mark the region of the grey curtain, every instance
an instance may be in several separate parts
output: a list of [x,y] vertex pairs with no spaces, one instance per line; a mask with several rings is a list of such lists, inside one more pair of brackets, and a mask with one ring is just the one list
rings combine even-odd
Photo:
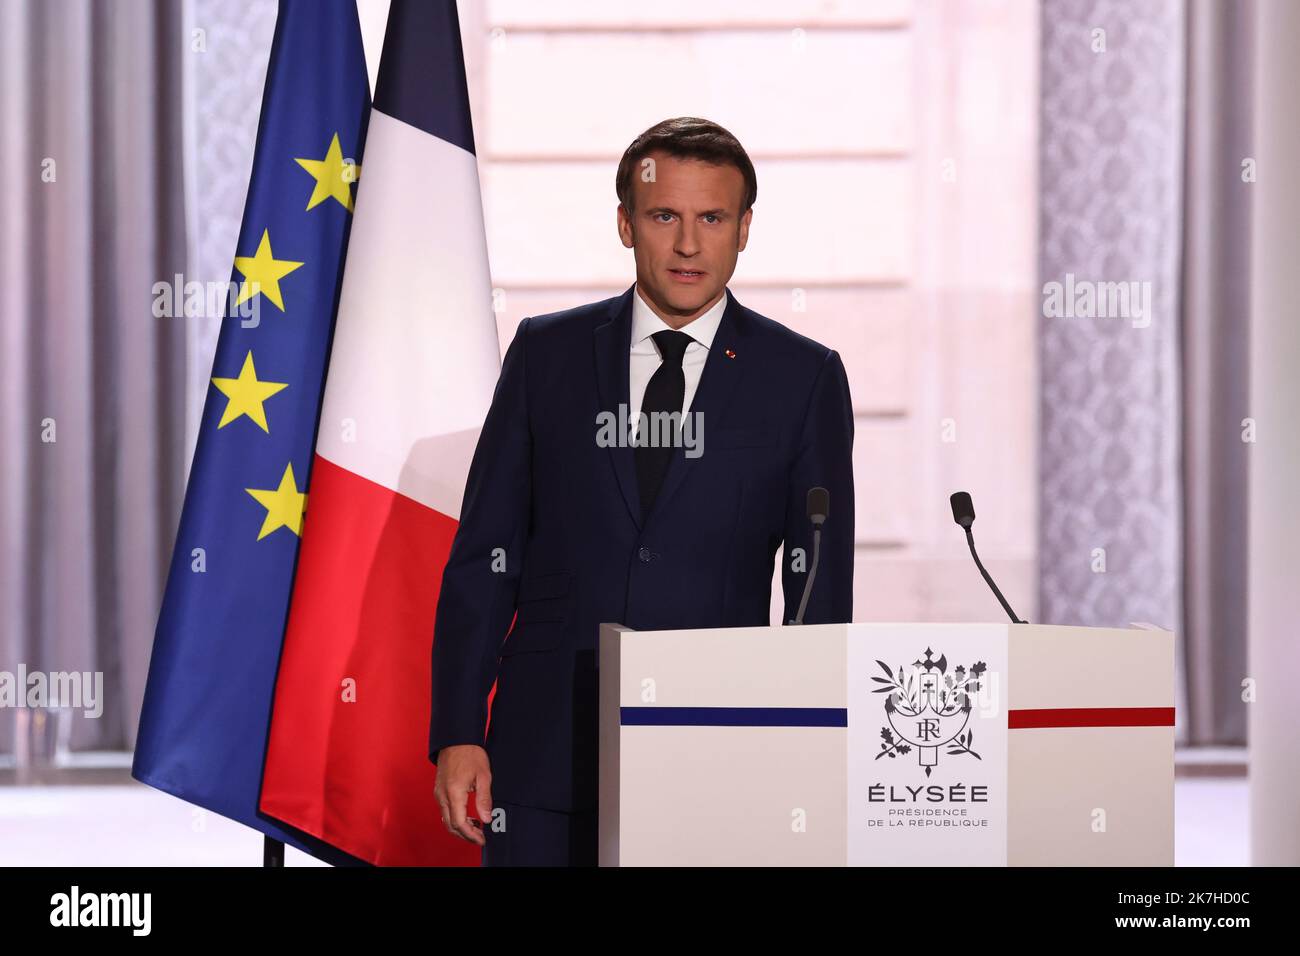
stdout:
[[1229,4],[1216,0],[1192,0],[1188,9],[1187,90],[1182,322],[1184,541],[1183,567],[1185,599],[1183,632],[1189,712],[1186,727],[1189,744],[1245,744],[1247,711],[1241,697],[1241,680],[1247,676],[1248,458],[1251,445],[1242,440],[1243,420],[1250,417],[1251,211],[1252,183],[1243,180],[1243,162],[1253,157],[1254,0]]
[[[189,49],[181,24],[183,5],[165,0],[48,0],[6,3],[0,4],[0,165],[6,172],[5,212],[0,219],[0,527],[0,671],[98,671],[104,674],[104,711],[97,720],[72,715],[71,749],[130,747],[133,743],[152,638],[183,493],[185,320],[152,316],[153,284],[185,272],[185,229],[182,172],[182,62]],[[0,708],[0,752],[12,748],[15,710]]]

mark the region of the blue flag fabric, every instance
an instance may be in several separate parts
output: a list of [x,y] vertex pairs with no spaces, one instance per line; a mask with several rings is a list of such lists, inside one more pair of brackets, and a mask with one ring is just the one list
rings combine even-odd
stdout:
[[132,771],[134,778],[337,864],[357,862],[314,838],[257,815],[275,679],[290,600],[326,369],[370,104],[365,58],[354,0],[281,0],[269,62],[252,170],[232,277],[233,289],[220,334],[154,644]]

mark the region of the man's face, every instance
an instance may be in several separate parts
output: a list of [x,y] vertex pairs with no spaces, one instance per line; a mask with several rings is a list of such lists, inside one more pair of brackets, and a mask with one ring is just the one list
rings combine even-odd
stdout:
[[634,211],[629,215],[621,204],[618,209],[618,227],[623,246],[634,249],[638,289],[667,323],[678,328],[702,314],[720,299],[734,271],[739,253],[746,245],[752,209],[740,215],[745,186],[743,174],[733,165],[715,165],[692,159],[680,159],[656,152],[647,157],[654,161],[652,181],[643,181],[644,162],[633,168]]

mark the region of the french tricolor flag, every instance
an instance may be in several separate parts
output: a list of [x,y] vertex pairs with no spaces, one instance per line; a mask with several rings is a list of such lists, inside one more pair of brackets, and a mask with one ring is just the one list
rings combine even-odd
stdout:
[[480,850],[445,833],[434,796],[436,770],[427,757],[431,703],[430,651],[441,577],[453,540],[470,459],[498,377],[500,361],[459,25],[454,2],[393,0],[382,51],[326,383],[292,600],[277,678],[259,810],[375,865],[478,865]]

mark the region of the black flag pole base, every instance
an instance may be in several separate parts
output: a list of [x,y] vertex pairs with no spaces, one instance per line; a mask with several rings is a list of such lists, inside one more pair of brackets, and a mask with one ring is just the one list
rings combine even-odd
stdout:
[[284,864],[285,846],[284,842],[264,835],[263,867],[272,867],[283,868]]

